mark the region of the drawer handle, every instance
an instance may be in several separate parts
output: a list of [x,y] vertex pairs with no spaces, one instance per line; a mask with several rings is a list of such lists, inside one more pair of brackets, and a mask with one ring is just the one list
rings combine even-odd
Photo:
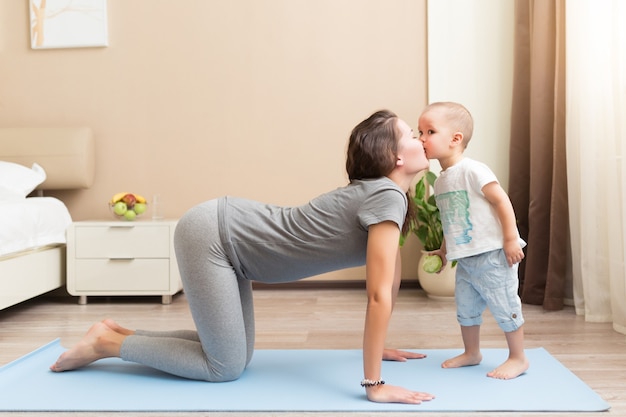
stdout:
[[110,261],[131,261],[135,259],[136,258],[128,257],[115,257],[113,258],[109,258]]
[[133,228],[136,226],[132,225],[114,225],[109,227],[112,229],[128,229]]

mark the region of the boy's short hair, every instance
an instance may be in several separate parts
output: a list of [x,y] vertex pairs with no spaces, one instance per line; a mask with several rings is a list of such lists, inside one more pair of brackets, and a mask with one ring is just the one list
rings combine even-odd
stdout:
[[424,111],[425,112],[435,108],[442,109],[444,110],[446,117],[453,130],[461,132],[463,135],[463,147],[466,148],[473,134],[473,119],[470,112],[468,111],[466,107],[459,103],[453,102],[435,102],[428,105]]

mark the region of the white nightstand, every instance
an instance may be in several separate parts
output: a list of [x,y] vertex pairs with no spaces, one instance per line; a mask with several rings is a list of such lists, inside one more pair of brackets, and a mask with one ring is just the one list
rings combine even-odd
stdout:
[[173,247],[173,236],[177,220],[147,221],[136,221],[81,221],[72,223],[67,231],[67,290],[72,295],[79,296],[79,304],[87,304],[87,296],[144,295],[161,295],[163,304],[171,303],[173,295],[183,289]]

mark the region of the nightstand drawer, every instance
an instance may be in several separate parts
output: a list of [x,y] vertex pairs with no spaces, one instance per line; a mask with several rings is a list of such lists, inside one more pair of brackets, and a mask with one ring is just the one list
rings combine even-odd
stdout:
[[100,258],[104,259],[123,258],[170,258],[170,229],[167,225],[147,227],[138,227],[130,224],[128,225],[116,225],[104,227],[100,226],[81,226],[75,228],[75,257],[79,259],[89,259]]
[[79,296],[79,304],[87,304],[87,296],[158,295],[162,296],[162,304],[172,303],[172,296],[183,289],[175,254],[173,242],[177,220],[162,220],[160,221],[83,221],[73,222],[67,230],[67,289],[70,294]]
[[170,270],[169,259],[118,259],[110,260],[92,259],[86,260],[76,260],[75,266],[77,275],[81,277],[76,283],[75,291],[94,291],[108,293],[117,291],[160,292],[167,292],[170,288]]

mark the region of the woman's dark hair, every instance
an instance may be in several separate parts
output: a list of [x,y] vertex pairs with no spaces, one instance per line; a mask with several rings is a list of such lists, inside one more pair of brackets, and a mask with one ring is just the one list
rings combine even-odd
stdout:
[[381,110],[376,112],[356,126],[351,133],[348,146],[346,164],[346,168],[350,181],[379,178],[389,174],[394,168],[396,163],[397,145],[400,137],[400,133],[397,127],[397,117],[393,112],[386,110]]
[[[352,130],[349,141],[346,162],[346,170],[350,181],[381,178],[390,174],[396,165],[397,157],[397,146],[402,134],[397,126],[398,115],[388,110],[379,110],[360,123]],[[408,205],[407,214],[401,232],[404,237],[409,231],[410,222],[415,218],[416,210],[413,201],[407,192]]]

